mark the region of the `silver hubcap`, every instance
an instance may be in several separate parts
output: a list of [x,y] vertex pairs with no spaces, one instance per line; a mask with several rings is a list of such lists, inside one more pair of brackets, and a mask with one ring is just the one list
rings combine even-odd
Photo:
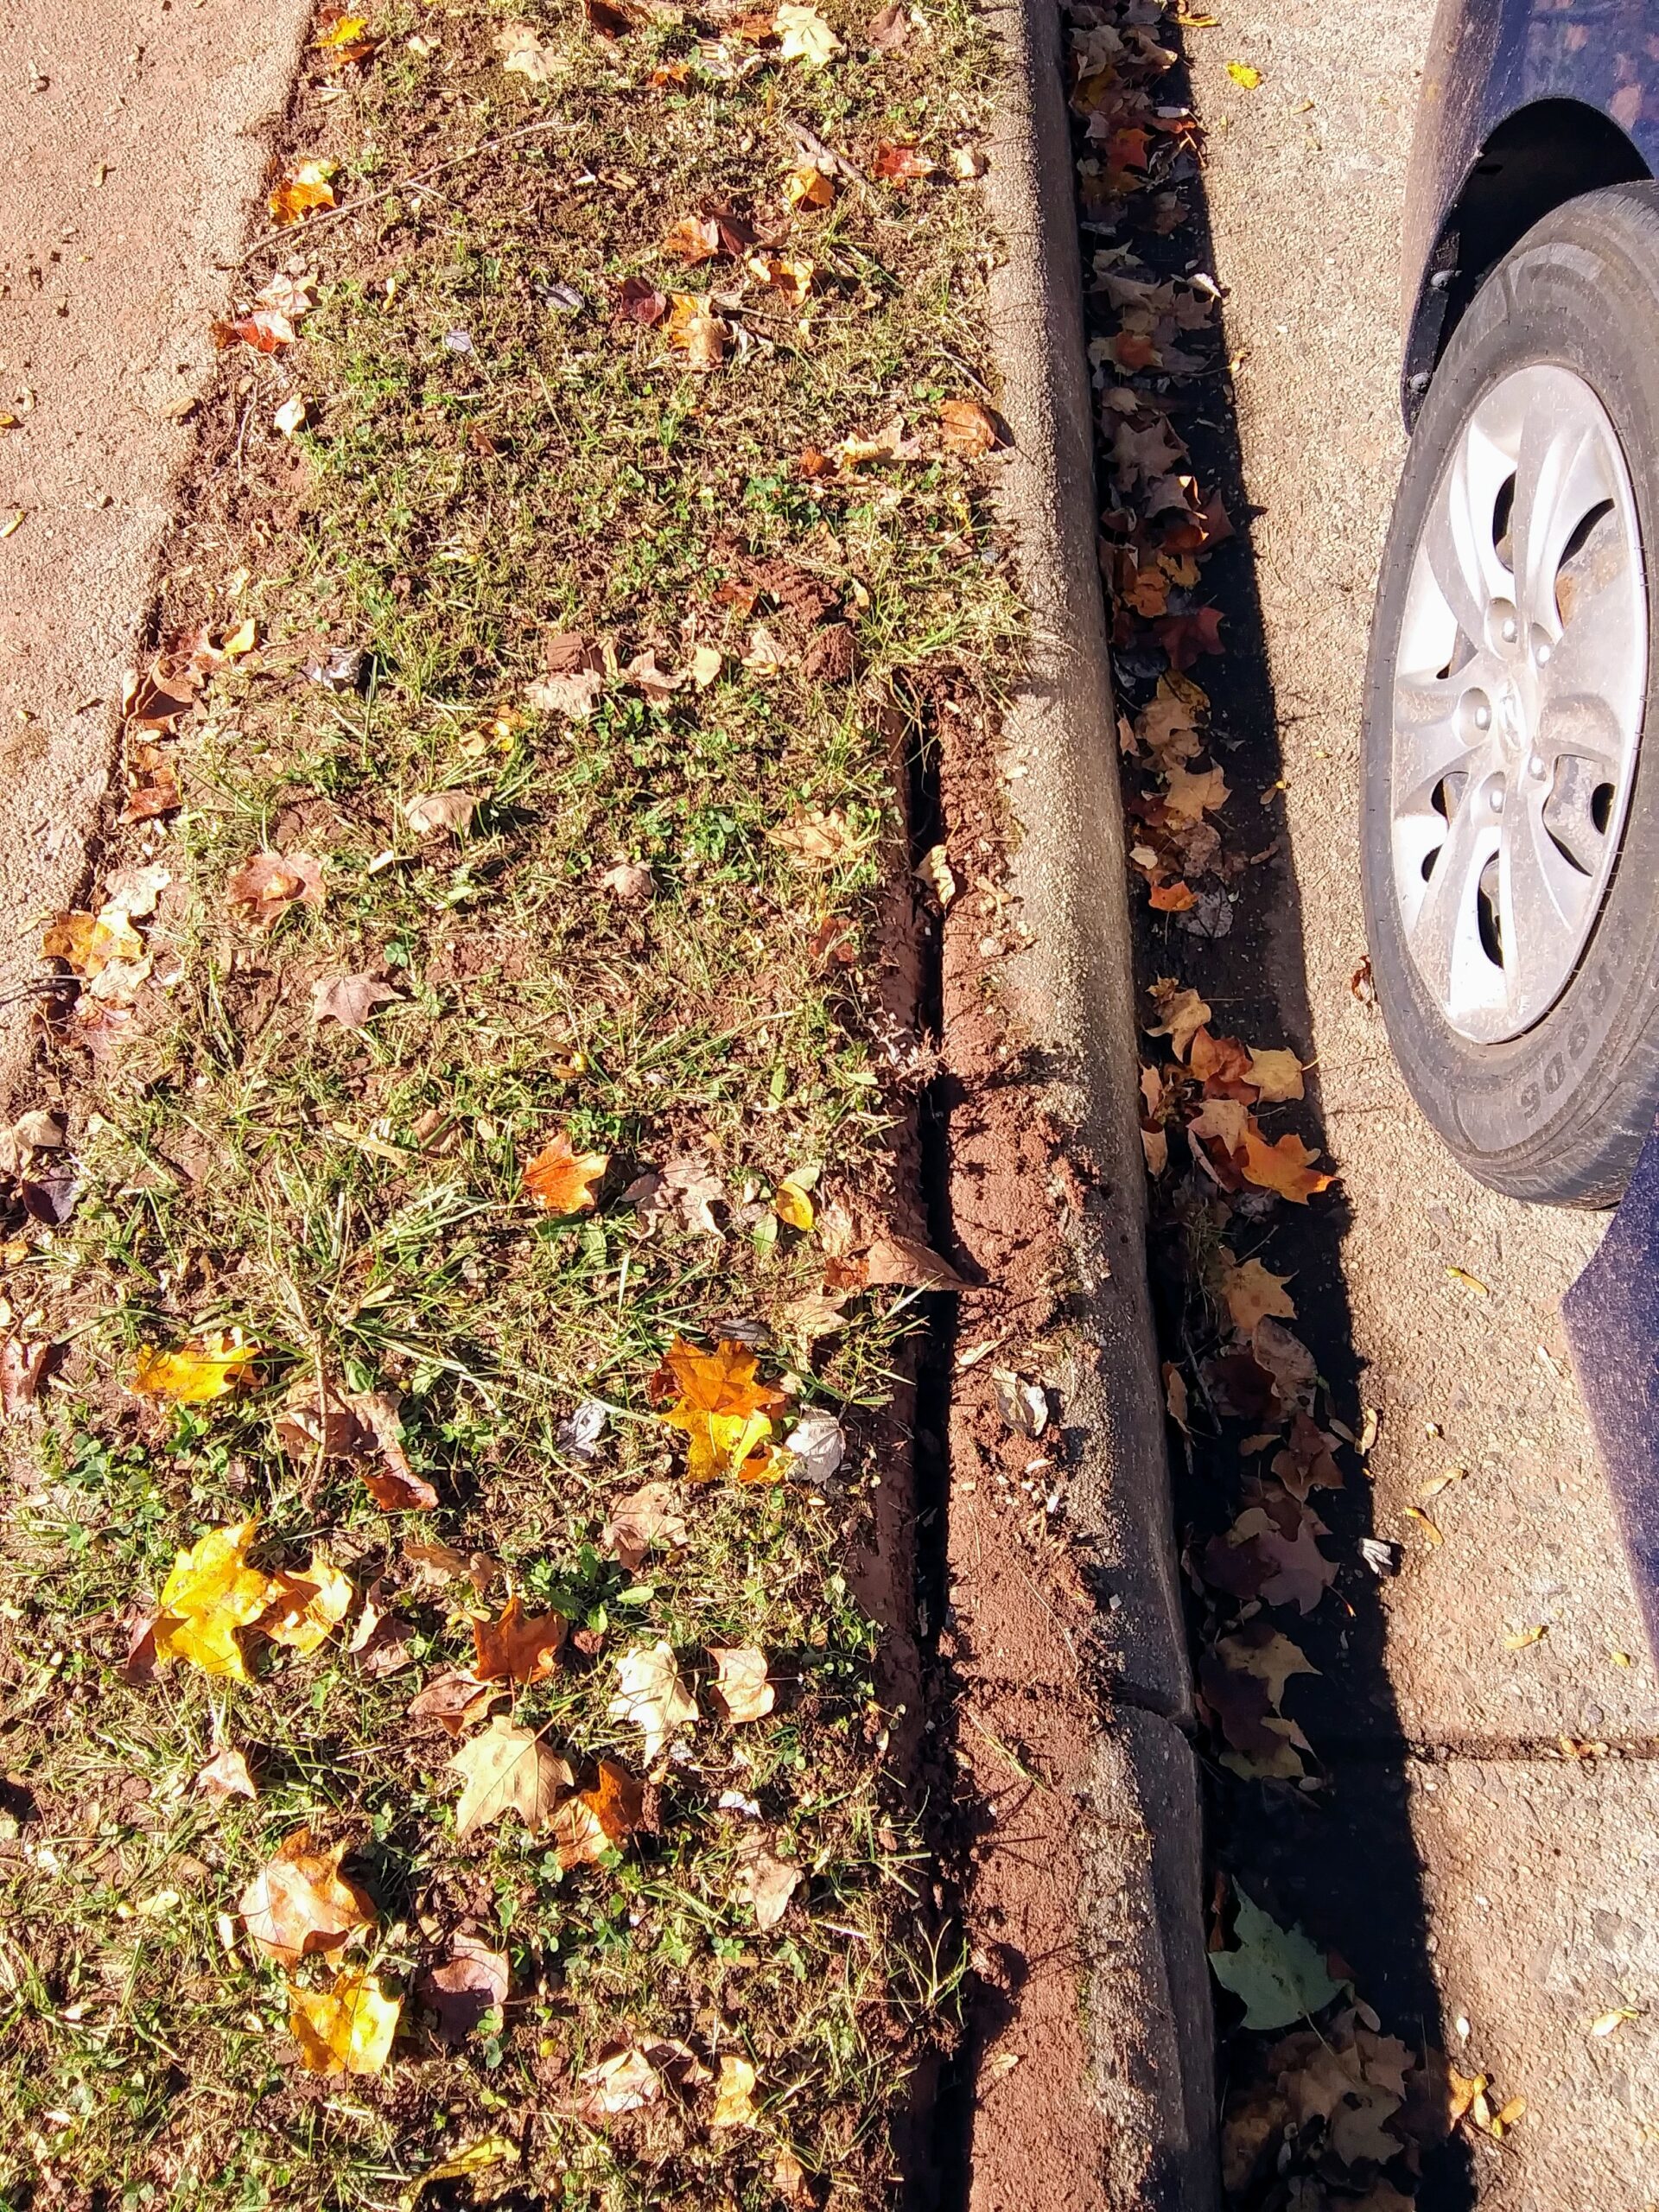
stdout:
[[1565,367],[1537,365],[1512,372],[1484,396],[1463,429],[1435,493],[1413,564],[1395,671],[1390,815],[1394,878],[1408,949],[1423,981],[1454,1030],[1477,1042],[1500,1043],[1535,1025],[1568,984],[1606,893],[1633,779],[1645,696],[1648,609],[1631,481],[1610,418],[1590,385]]

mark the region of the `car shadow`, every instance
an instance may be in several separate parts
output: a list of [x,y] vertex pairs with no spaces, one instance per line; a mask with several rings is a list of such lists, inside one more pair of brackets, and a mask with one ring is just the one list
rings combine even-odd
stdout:
[[[1242,1779],[1219,1764],[1219,1738],[1203,1751],[1210,1868],[1287,1927],[1299,1924],[1352,1980],[1358,1998],[1422,2060],[1438,2064],[1445,2043],[1421,1861],[1408,1816],[1408,1747],[1389,1681],[1378,1573],[1361,1549],[1375,1534],[1368,1485],[1356,1452],[1344,1451],[1343,1488],[1313,1494],[1329,1532],[1320,1548],[1340,1564],[1335,1584],[1306,1618],[1282,1607],[1268,1614],[1319,1671],[1291,1681],[1282,1709],[1306,1732],[1317,1787]],[[1281,787],[1286,765],[1257,576],[1224,297],[1204,372],[1167,385],[1171,423],[1189,448],[1200,499],[1217,490],[1236,534],[1207,556],[1194,600],[1220,610],[1224,652],[1191,668],[1211,702],[1211,758],[1222,766],[1232,796],[1221,818],[1229,849],[1249,861],[1231,881],[1226,933],[1200,937],[1149,908],[1134,875],[1138,984],[1168,976],[1195,988],[1213,1011],[1212,1032],[1316,1058],[1295,855],[1286,832]],[[1172,1201],[1172,1188],[1185,1181],[1175,1138],[1169,1173],[1154,1192],[1150,1267],[1162,1352],[1195,1385],[1192,1438],[1170,1431],[1177,1530],[1187,1559],[1231,1525],[1267,1463],[1240,1454],[1243,1423],[1214,1420],[1205,1404],[1196,1338],[1195,1255],[1217,1240],[1215,1227]],[[1240,1261],[1255,1254],[1291,1282],[1295,1331],[1313,1351],[1324,1386],[1318,1417],[1360,1433],[1363,1363],[1356,1348],[1340,1255],[1350,1217],[1339,1183],[1306,1205],[1281,1204],[1256,1224],[1234,1216],[1224,1233]],[[1111,226],[1081,212],[1088,334],[1108,336],[1118,325],[1090,284],[1095,252],[1126,243],[1160,276],[1214,272],[1213,239],[1200,166],[1179,186],[1192,219],[1166,238]],[[1476,2201],[1469,2146],[1456,2134],[1423,2151],[1418,2202],[1425,2212],[1459,2212]],[[1237,2001],[1217,1991],[1219,2095],[1258,2071],[1269,2037],[1245,2032]],[[1144,704],[1164,659],[1141,624],[1113,652],[1120,703]],[[1323,1153],[1327,1132],[1315,1065],[1301,1106],[1275,1111],[1271,1135],[1288,1127]],[[1285,2177],[1268,2174],[1228,2200],[1265,2212],[1292,2203]],[[1195,1663],[1217,1629],[1217,1617],[1189,1576],[1188,1610]],[[1159,84],[1160,105],[1191,105],[1185,58]],[[1145,789],[1134,767],[1126,769],[1126,805]]]

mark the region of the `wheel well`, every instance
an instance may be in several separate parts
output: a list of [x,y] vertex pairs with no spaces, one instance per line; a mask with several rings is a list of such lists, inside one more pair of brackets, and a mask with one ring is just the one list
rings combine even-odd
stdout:
[[1402,400],[1408,426],[1414,419],[1446,342],[1489,272],[1536,222],[1572,198],[1609,185],[1647,180],[1652,173],[1629,138],[1604,112],[1586,103],[1556,98],[1535,103],[1507,117],[1485,142],[1443,219],[1432,251],[1412,321],[1402,378]]

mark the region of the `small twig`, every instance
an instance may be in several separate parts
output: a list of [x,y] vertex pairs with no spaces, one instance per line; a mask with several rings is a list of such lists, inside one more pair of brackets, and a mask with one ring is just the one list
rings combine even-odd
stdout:
[[309,213],[303,224],[270,231],[255,240],[232,267],[240,268],[270,246],[299,244],[318,226],[358,212],[432,177],[528,137],[540,133],[575,128],[563,118],[554,118],[525,125],[492,139],[483,141],[459,154],[407,175],[382,188],[334,207]]
[[975,1729],[1023,1780],[1049,1794],[1053,1794],[1051,1786],[1027,1765],[1004,1744],[980,1722],[970,1706],[964,1703],[963,1709],[963,1716]]

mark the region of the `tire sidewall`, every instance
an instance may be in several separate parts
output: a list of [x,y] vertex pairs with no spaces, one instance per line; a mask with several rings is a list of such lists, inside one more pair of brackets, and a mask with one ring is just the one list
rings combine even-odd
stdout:
[[[1659,210],[1647,196],[1619,188],[1573,203],[1531,232],[1483,288],[1449,346],[1415,429],[1385,550],[1367,679],[1361,829],[1363,889],[1373,970],[1390,1041],[1410,1088],[1430,1118],[1476,1173],[1521,1195],[1592,1199],[1607,1179],[1604,1124],[1634,1046],[1655,1020],[1659,963],[1659,741],[1652,704],[1659,696]],[[1597,922],[1566,992],[1533,1029],[1502,1045],[1480,1046],[1454,1032],[1428,994],[1407,948],[1392,876],[1390,802],[1394,666],[1415,550],[1433,498],[1464,425],[1484,394],[1511,372],[1537,362],[1560,365],[1580,375],[1600,397],[1622,446],[1634,488],[1648,597],[1647,708],[1618,852]]]

